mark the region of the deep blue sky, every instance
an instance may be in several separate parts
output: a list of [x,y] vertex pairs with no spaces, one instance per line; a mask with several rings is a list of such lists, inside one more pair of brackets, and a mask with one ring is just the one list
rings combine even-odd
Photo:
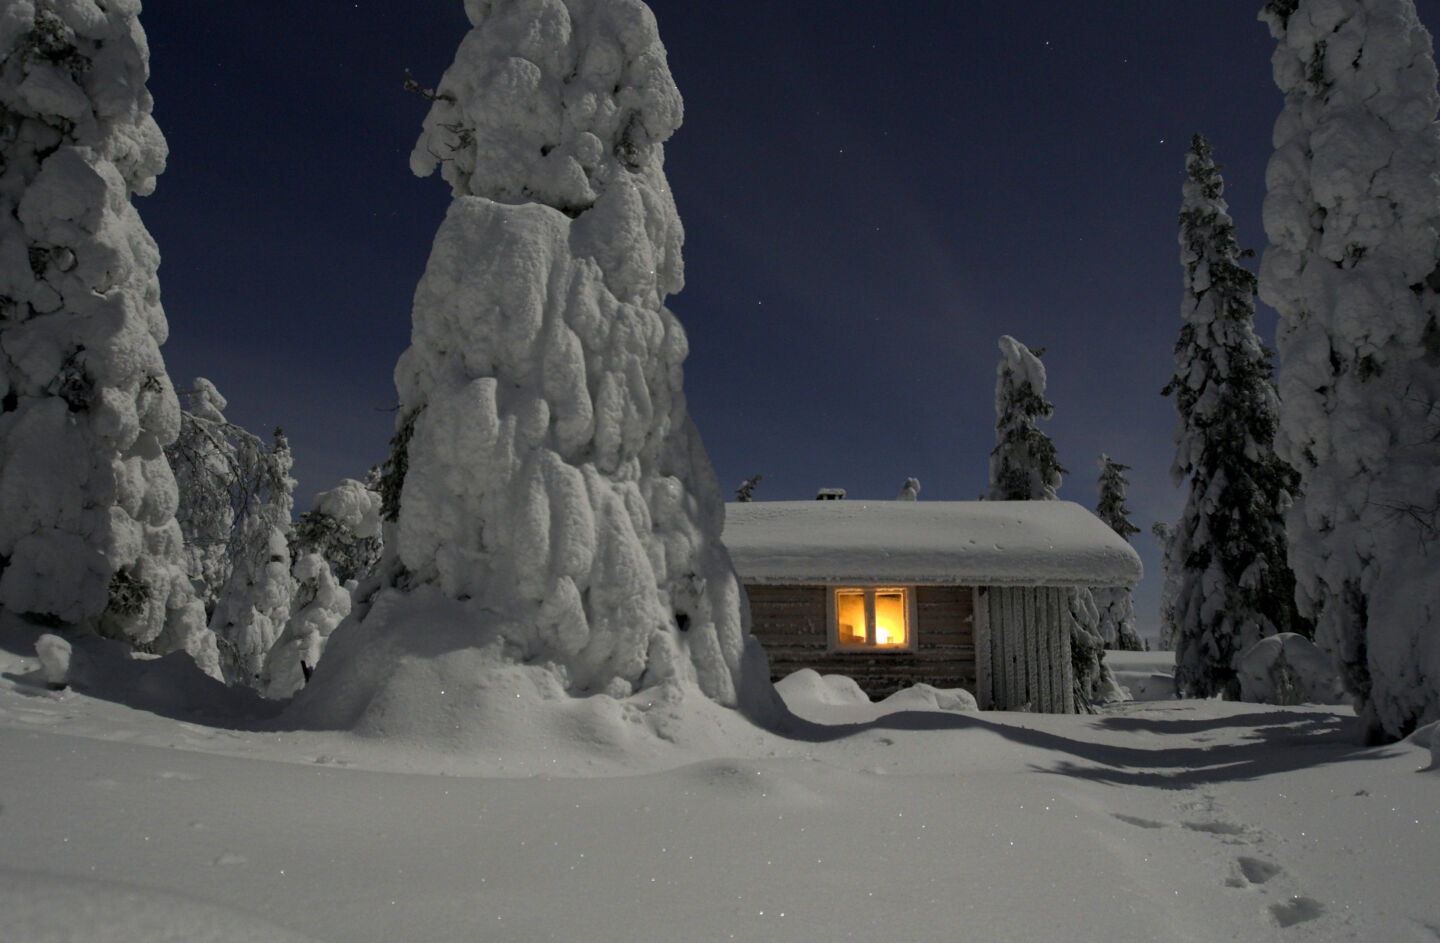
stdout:
[[[1093,507],[1098,453],[1132,464],[1130,502],[1147,573],[1136,600],[1142,630],[1154,628],[1160,573],[1150,523],[1177,518],[1184,494],[1169,482],[1174,406],[1158,394],[1170,375],[1181,298],[1176,225],[1185,148],[1195,130],[1209,135],[1224,169],[1242,246],[1264,247],[1260,213],[1271,127],[1282,103],[1268,67],[1273,42],[1256,16],[1261,0],[980,3],[928,0],[740,4],[658,0],[652,4],[686,108],[685,124],[667,146],[667,171],[686,232],[687,288],[669,301],[691,336],[686,393],[723,487],[762,472],[757,499],[811,498],[818,486],[844,486],[854,498],[892,498],[907,475],[922,480],[921,499],[974,499],[986,488],[998,336],[1009,333],[1045,353],[1055,417],[1046,427],[1070,471],[1060,496]],[[204,0],[148,0],[141,18],[150,38],[155,115],[170,144],[169,168],[138,209],[162,249],[161,287],[172,334],[163,352],[178,388],[205,375],[230,399],[229,417],[259,433],[283,425],[296,455],[297,511],[308,509],[313,494],[384,460],[396,399],[390,371],[408,341],[410,300],[450,194],[442,180],[413,178],[407,164],[427,103],[401,89],[407,67],[426,86],[437,82],[467,28],[461,0]],[[1440,23],[1440,0],[1420,0],[1421,19]],[[1261,311],[1261,335],[1273,343],[1273,314]]]

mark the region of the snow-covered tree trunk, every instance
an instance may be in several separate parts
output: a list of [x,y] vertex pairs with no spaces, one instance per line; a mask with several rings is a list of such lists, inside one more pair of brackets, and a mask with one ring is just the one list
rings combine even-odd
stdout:
[[188,650],[205,670],[216,671],[215,647],[185,573],[175,482],[161,450],[178,432],[179,408],[159,350],[168,330],[159,299],[158,251],[131,203],[131,194],[150,194],[166,159],[166,144],[150,113],[148,52],[135,1],[98,5],[90,0],[16,0],[0,9],[0,271],[0,606],[47,622],[86,628],[156,651]]
[[[1045,399],[1047,376],[1039,354],[1007,335],[998,340],[1001,358],[997,368],[996,407],[996,444],[991,454],[989,500],[1055,500],[1065,469],[1059,464],[1054,443],[1039,427],[1039,420],[1051,418],[1054,406]],[[1091,704],[1110,698],[1119,692],[1103,660],[1104,642],[1100,634],[1100,614],[1091,589],[1072,590],[1068,602],[1072,620],[1072,652],[1076,707],[1086,711]]]
[[1171,476],[1177,486],[1188,481],[1187,503],[1170,546],[1168,567],[1178,578],[1173,614],[1176,636],[1176,678],[1179,691],[1185,695],[1240,697],[1239,659],[1256,641],[1279,632],[1307,630],[1294,616],[1294,580],[1287,561],[1284,516],[1290,505],[1295,474],[1274,452],[1278,405],[1271,379],[1270,355],[1254,331],[1255,276],[1239,263],[1242,255],[1224,196],[1224,183],[1205,138],[1196,134],[1187,153],[1179,236],[1184,289],[1181,312],[1184,323],[1174,349],[1175,371],[1163,394],[1173,396],[1178,416]]
[[[1125,587],[1105,587],[1092,589],[1094,600],[1099,611],[1099,631],[1106,648],[1131,651],[1143,650],[1143,644],[1136,630],[1132,589]],[[1126,541],[1139,530],[1129,519],[1129,510],[1125,504],[1128,482],[1124,474],[1130,468],[1102,454],[1099,458],[1100,476],[1098,481],[1099,491],[1096,515]]]
[[1177,646],[1176,611],[1183,561],[1176,560],[1171,549],[1177,530],[1176,524],[1157,521],[1152,526],[1152,533],[1160,549],[1163,577],[1159,609],[1159,633],[1157,642],[1159,651],[1175,651]]
[[[473,27],[437,88],[411,163],[419,175],[439,170],[455,195],[415,295],[411,345],[396,366],[401,411],[382,495],[394,530],[385,537],[386,586],[357,616],[370,627],[445,598],[474,611],[473,647],[498,645],[508,663],[548,667],[571,694],[629,695],[637,690],[692,684],[719,703],[767,711],[775,704],[763,652],[750,635],[744,594],[721,543],[724,500],[685,405],[682,367],[688,340],[664,300],[682,287],[682,230],[663,170],[663,144],[680,124],[682,108],[650,10],[637,0],[472,0],[465,5]],[[348,630],[342,627],[306,695],[318,703],[330,679],[362,661],[332,654]]]
[[1433,45],[1410,0],[1273,0],[1261,13],[1278,42],[1272,69],[1286,102],[1276,124],[1264,216],[1270,242],[1261,264],[1260,292],[1279,312],[1280,453],[1301,473],[1302,492],[1287,521],[1300,608],[1315,621],[1315,642],[1334,657],[1361,713],[1374,733],[1395,738],[1440,715],[1440,474],[1440,267],[1440,135]]

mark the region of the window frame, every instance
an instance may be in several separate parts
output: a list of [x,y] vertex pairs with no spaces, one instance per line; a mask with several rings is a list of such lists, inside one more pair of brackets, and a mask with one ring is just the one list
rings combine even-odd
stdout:
[[[918,626],[916,585],[885,583],[862,584],[846,583],[827,585],[826,598],[828,644],[830,652],[851,653],[901,654],[914,652],[917,647]],[[899,592],[903,595],[906,624],[906,640],[904,645],[879,645],[874,642],[874,610],[876,593]],[[865,595],[866,627],[867,641],[862,644],[840,642],[837,598],[840,593],[862,591]]]

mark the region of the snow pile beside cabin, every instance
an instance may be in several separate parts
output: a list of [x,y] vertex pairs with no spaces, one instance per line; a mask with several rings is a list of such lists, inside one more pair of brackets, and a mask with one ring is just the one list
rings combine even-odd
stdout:
[[1079,504],[1061,501],[904,502],[829,501],[731,503],[727,507],[725,540],[737,568],[749,583],[903,583],[997,586],[1133,586],[1142,576],[1141,561],[1131,545]]

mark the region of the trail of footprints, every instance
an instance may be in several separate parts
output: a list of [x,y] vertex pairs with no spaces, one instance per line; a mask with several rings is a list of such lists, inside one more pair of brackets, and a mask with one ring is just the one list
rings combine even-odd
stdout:
[[[1139,828],[1154,829],[1166,828],[1176,824],[1189,831],[1212,836],[1216,840],[1230,845],[1251,846],[1263,841],[1263,835],[1252,827],[1225,820],[1214,797],[1207,794],[1196,800],[1180,804],[1182,817],[1178,823],[1170,823],[1119,813],[1111,813],[1114,818]],[[1231,860],[1229,873],[1224,882],[1227,887],[1243,890],[1254,890],[1267,894],[1287,884],[1293,884],[1288,873],[1281,865],[1257,855],[1239,854]],[[1326,912],[1323,904],[1309,897],[1291,893],[1282,900],[1268,905],[1266,910],[1271,920],[1280,927],[1289,927],[1321,917]]]

